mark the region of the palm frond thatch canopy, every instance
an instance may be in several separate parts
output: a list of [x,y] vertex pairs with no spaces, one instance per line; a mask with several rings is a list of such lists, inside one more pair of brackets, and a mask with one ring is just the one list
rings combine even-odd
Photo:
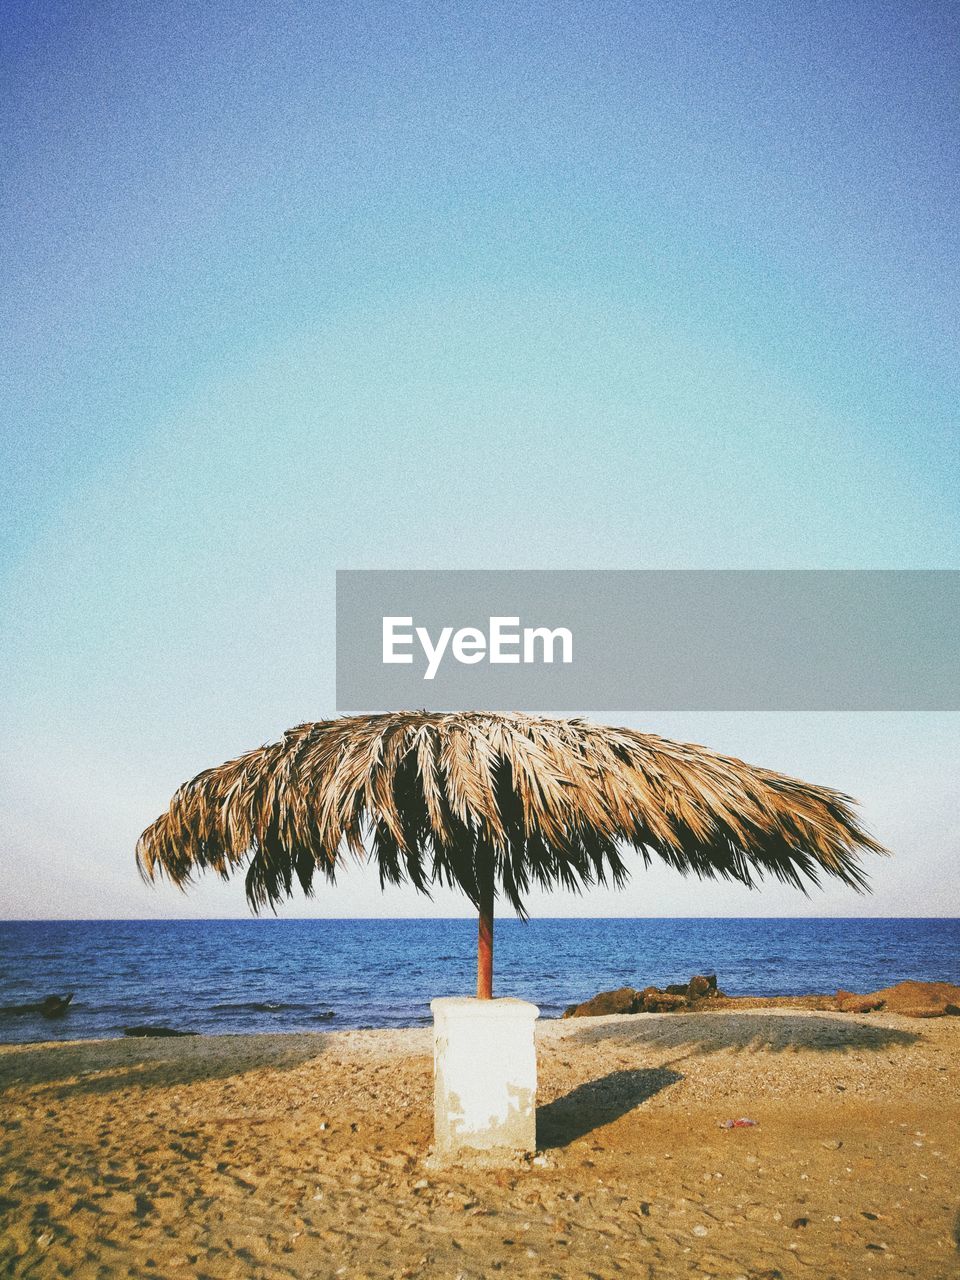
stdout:
[[246,865],[246,893],[254,909],[278,903],[298,884],[309,894],[318,870],[331,882],[346,851],[375,858],[382,884],[410,881],[422,892],[437,883],[458,886],[481,912],[491,913],[494,888],[522,915],[524,895],[533,884],[577,889],[597,881],[622,885],[627,873],[621,850],[632,846],[648,865],[655,854],[681,872],[736,880],[748,885],[766,873],[799,887],[825,873],[861,890],[867,881],[856,859],[861,851],[885,852],[858,824],[847,796],[706,750],[623,728],[513,714],[401,712],[304,724],[288,731],[282,739],[198,775],[176,792],[168,810],[143,833],[137,847],[138,866],[147,879],[162,873],[183,887],[197,870],[211,869],[225,878]]

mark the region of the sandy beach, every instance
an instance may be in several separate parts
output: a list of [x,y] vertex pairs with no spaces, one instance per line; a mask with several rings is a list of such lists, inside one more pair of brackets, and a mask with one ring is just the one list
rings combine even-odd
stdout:
[[[613,1017],[540,1023],[538,1139],[542,1153],[533,1163],[501,1170],[437,1170],[427,1162],[432,1123],[431,1030],[81,1042],[0,1048],[2,1150],[0,1157],[0,1269],[9,1276],[300,1277],[671,1277],[944,1277],[960,1274],[960,1020],[780,1010]],[[745,1116],[755,1127],[723,1128],[723,1122]]]

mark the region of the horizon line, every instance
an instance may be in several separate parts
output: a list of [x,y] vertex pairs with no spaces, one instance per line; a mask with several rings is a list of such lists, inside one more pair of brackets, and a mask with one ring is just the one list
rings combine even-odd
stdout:
[[[295,922],[338,923],[357,921],[404,922],[432,923],[446,921],[477,922],[476,914],[464,916],[301,916],[254,915],[245,916],[91,917],[0,917],[0,924],[52,923],[141,923],[145,924],[250,922],[255,923],[291,923]],[[728,915],[716,916],[631,916],[609,915],[587,916],[539,916],[523,919],[515,915],[495,917],[500,922],[516,922],[521,924],[562,921],[642,921],[687,920],[717,921],[724,920],[756,921],[791,920],[818,921],[868,921],[891,920],[960,921],[960,915],[891,915],[823,916],[785,915],[755,916]]]

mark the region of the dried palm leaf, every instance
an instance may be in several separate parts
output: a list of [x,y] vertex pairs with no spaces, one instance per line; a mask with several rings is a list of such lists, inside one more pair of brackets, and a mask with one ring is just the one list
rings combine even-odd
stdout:
[[254,910],[275,905],[291,893],[295,879],[309,895],[318,871],[331,883],[347,852],[376,860],[382,884],[409,881],[423,893],[436,883],[459,886],[489,924],[497,891],[521,915],[530,885],[576,889],[595,883],[623,884],[628,873],[621,851],[630,846],[648,863],[656,855],[681,872],[750,884],[767,874],[801,888],[825,874],[861,890],[867,886],[858,855],[885,852],[857,823],[848,796],[693,746],[623,728],[513,714],[399,712],[307,724],[288,731],[281,742],[262,747],[197,776],[177,790],[167,811],[142,833],[137,848],[138,865],[146,879],[164,875],[183,888],[199,870],[211,869],[224,878],[246,864],[246,893]]

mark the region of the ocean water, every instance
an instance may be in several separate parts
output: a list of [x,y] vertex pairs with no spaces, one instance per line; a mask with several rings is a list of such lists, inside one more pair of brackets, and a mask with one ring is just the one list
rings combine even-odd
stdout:
[[[68,1013],[52,1021],[35,1014],[0,1014],[0,1042],[119,1036],[126,1025],[152,1023],[205,1033],[242,1033],[423,1025],[430,1020],[429,1001],[436,996],[474,993],[477,925],[473,920],[245,920],[217,921],[0,922],[0,1006],[33,1002],[51,993],[75,993]],[[635,919],[531,920],[502,919],[496,924],[495,993],[536,1001],[545,1017],[557,1017],[568,1004],[609,988],[685,981],[694,973],[717,973],[721,988],[731,995],[796,994],[846,989],[868,991],[907,978],[960,982],[960,919]]]

